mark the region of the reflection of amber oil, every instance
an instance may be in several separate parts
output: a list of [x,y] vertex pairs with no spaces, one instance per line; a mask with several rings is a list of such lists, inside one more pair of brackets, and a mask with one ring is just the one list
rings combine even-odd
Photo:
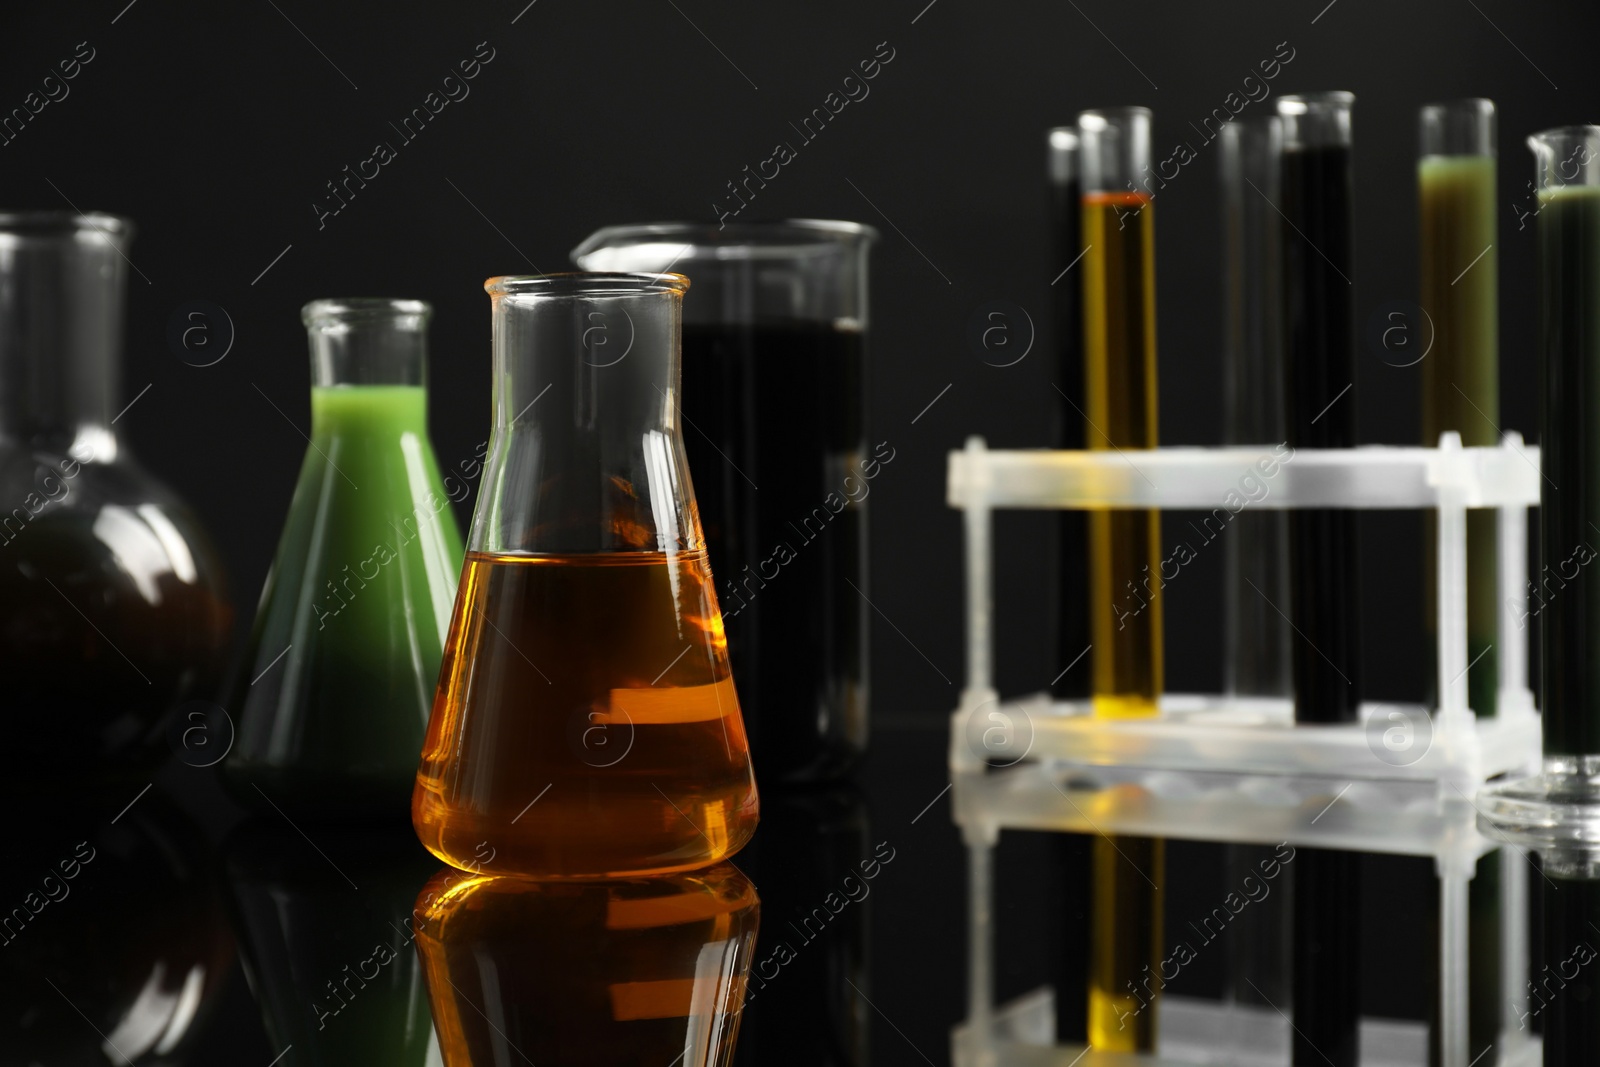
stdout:
[[443,1062],[448,1067],[503,1063],[600,1067],[634,1063],[648,1067],[725,1067],[731,1060],[759,918],[759,904],[753,885],[731,864],[700,871],[650,879],[589,883],[474,877],[458,871],[441,872],[424,890],[417,906],[417,941],[424,964]]

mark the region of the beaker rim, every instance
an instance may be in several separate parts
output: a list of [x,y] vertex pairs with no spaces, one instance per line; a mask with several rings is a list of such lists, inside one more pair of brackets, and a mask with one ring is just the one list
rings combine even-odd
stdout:
[[484,288],[491,296],[572,297],[636,296],[663,293],[685,293],[691,282],[685,275],[665,272],[631,272],[577,271],[535,275],[505,275],[491,277],[485,281]]
[[867,244],[878,240],[881,234],[870,225],[846,220],[808,219],[787,219],[783,220],[724,223],[675,221],[615,225],[598,229],[569,253],[572,260],[577,263],[600,251],[621,246],[634,248],[658,243],[679,248],[675,261],[711,258],[724,260],[787,259],[817,252],[829,252],[843,246]]
[[132,220],[126,217],[98,211],[85,212],[62,210],[29,210],[25,211],[0,211],[0,232],[16,234],[64,234],[87,229],[109,236],[129,237],[135,228]]
[[371,297],[352,297],[348,298],[319,298],[303,305],[301,313],[303,324],[310,326],[331,320],[344,321],[392,316],[431,316],[432,307],[429,302],[417,299]]
[[1534,132],[1527,137],[1528,145],[1532,147],[1569,139],[1600,139],[1600,125],[1580,124],[1563,125]]

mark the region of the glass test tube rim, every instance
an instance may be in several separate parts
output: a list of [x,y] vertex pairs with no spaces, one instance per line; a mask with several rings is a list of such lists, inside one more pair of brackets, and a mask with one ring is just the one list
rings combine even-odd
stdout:
[[1356,99],[1355,93],[1343,90],[1326,90],[1284,95],[1278,99],[1275,110],[1282,123],[1282,143],[1285,151],[1317,147],[1350,147],[1353,141],[1351,115]]
[[1133,189],[1140,176],[1150,170],[1153,111],[1145,106],[1127,105],[1083,110],[1078,117],[1078,176],[1085,194],[1122,193]]
[[601,250],[650,248],[658,245],[673,249],[681,260],[776,260],[835,253],[839,249],[879,241],[881,233],[871,225],[845,220],[797,218],[793,219],[722,224],[681,221],[613,225],[598,229],[570,252],[569,257],[576,263]]
[[[1418,112],[1419,158],[1477,157],[1498,158],[1498,109],[1493,100],[1485,97],[1463,97],[1425,103]],[[1477,143],[1472,149],[1448,145],[1460,131],[1451,127],[1462,120],[1477,125],[1469,139]]]
[[1067,184],[1079,178],[1079,155],[1081,148],[1081,139],[1077,125],[1052,127],[1047,134],[1047,148],[1050,179],[1057,184]]

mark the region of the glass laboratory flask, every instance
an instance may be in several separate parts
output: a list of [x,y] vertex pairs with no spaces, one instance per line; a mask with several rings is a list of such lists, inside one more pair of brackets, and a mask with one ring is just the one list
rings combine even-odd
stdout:
[[223,767],[224,779],[242,802],[269,812],[274,805],[293,816],[317,819],[390,817],[403,825],[462,561],[462,543],[427,432],[426,327],[432,309],[422,300],[314,300],[301,312],[310,341],[312,435],[230,703],[238,735]]
[[757,792],[679,427],[679,340],[681,300],[688,280],[676,275],[570,274],[490,279],[486,287],[493,300],[494,425],[468,553],[413,799],[413,823],[429,851],[456,866],[545,878],[590,878],[695,869],[731,856],[748,841],[757,821]]
[[685,299],[683,409],[712,569],[721,579],[729,649],[759,771],[767,781],[811,781],[840,774],[864,751],[868,735],[867,497],[896,454],[891,441],[870,445],[864,425],[865,340],[868,321],[868,253],[877,233],[852,222],[800,220],[723,226],[672,224],[603,228],[571,253],[580,268],[608,270],[680,270],[695,280]]
[[143,773],[169,753],[164,736],[171,710],[187,699],[212,695],[232,622],[219,558],[190,510],[131,457],[113,425],[124,416],[123,428],[151,410],[125,407],[119,385],[131,221],[110,215],[42,212],[0,215],[0,676],[5,677],[7,759],[17,775],[102,777]]
[[752,884],[733,864],[721,863],[702,871],[644,879],[589,882],[552,882],[443,870],[424,888],[415,909],[416,941],[423,961],[444,1067],[522,1067],[526,1064],[560,1064],[564,1067],[727,1067],[732,1058],[759,919],[760,903]]

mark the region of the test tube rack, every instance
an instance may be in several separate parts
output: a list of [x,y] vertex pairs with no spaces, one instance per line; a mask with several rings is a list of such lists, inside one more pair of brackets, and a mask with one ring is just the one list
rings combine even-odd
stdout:
[[[1497,509],[1498,602],[1504,605],[1501,634],[1518,634],[1526,574],[1527,508],[1540,503],[1539,453],[1511,432],[1496,447],[1462,447],[1458,434],[1447,431],[1436,448],[1375,446],[1282,453],[1272,445],[1115,451],[989,450],[978,436],[948,456],[947,501],[964,514],[967,675],[950,734],[953,815],[968,851],[968,1017],[951,1035],[956,1067],[1171,1067],[1199,1062],[1264,1062],[1235,1045],[1223,1059],[1173,1052],[1230,1026],[1198,1000],[1164,1007],[1158,1055],[1115,1053],[1055,1042],[1052,994],[1044,988],[1003,1006],[994,1004],[993,853],[1003,828],[1352,850],[1433,858],[1439,879],[1440,1036],[1443,1067],[1468,1067],[1468,885],[1479,857],[1501,846],[1476,828],[1476,796],[1491,779],[1530,773],[1539,766],[1540,726],[1527,680],[1526,640],[1498,641],[1500,691],[1497,715],[1478,719],[1467,706],[1467,509]],[[1368,702],[1355,725],[1294,725],[1292,701],[1164,694],[1158,716],[1146,719],[1094,719],[1087,703],[1055,701],[1045,695],[1002,701],[992,682],[992,513],[998,509],[1149,509],[1210,511],[1301,508],[1416,509],[1437,512],[1438,708]],[[1527,862],[1514,854],[1502,866],[1502,922],[1502,1000],[1512,1021],[1525,1001]],[[1502,1033],[1500,1064],[1537,1064],[1538,1040],[1507,1025]],[[1381,1043],[1383,1023],[1363,1019],[1363,1047]],[[1244,489],[1246,475],[1270,488],[1256,501]]]

